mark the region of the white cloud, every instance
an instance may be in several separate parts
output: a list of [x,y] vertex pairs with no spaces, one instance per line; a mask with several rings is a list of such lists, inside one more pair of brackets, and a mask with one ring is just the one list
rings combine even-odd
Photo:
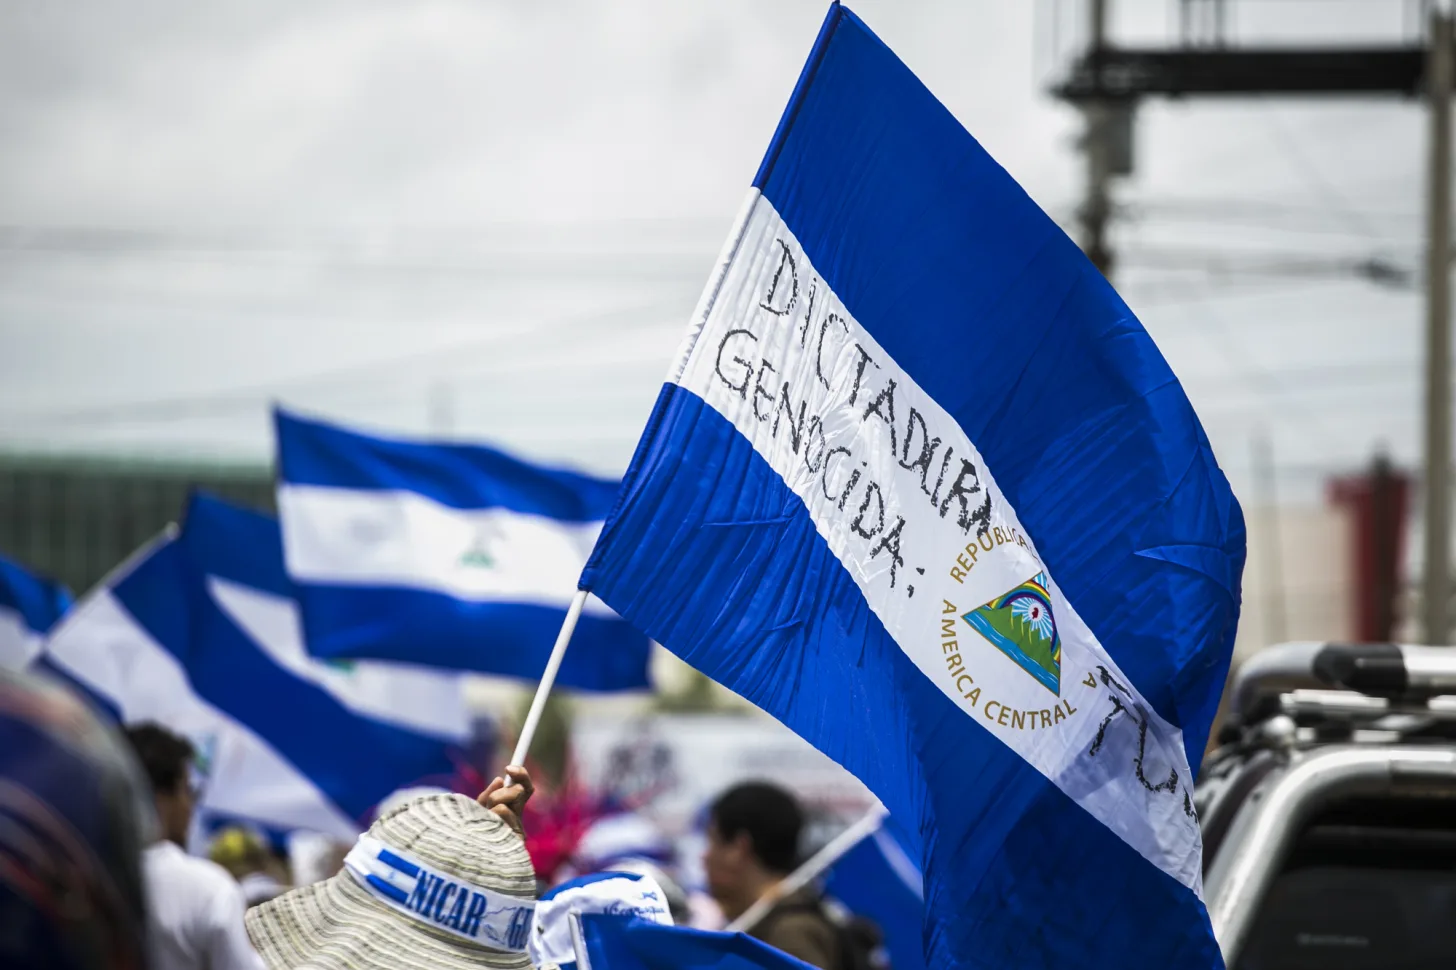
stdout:
[[[0,21],[0,224],[26,228],[0,248],[0,444],[265,455],[267,401],[274,397],[377,424],[421,429],[448,410],[455,430],[604,469],[623,467],[711,259],[776,123],[825,9],[819,0],[711,4],[653,0],[519,3],[460,1],[93,3],[4,5]],[[1250,429],[1268,425],[1293,466],[1359,461],[1379,439],[1414,459],[1419,302],[1414,291],[1375,290],[1368,283],[1232,278],[1139,268],[1138,253],[1259,250],[1333,259],[1374,255],[1418,266],[1424,125],[1419,108],[1398,102],[1184,102],[1145,106],[1137,128],[1138,174],[1121,192],[1135,217],[1116,232],[1129,259],[1118,283],[1188,385],[1228,465],[1244,465]],[[857,10],[1041,204],[1065,219],[1081,187],[1074,114],[1044,96],[1049,24],[1033,22],[1034,3],[868,1]],[[1304,30],[1300,4],[1238,4],[1246,37]],[[1348,2],[1317,29],[1351,36],[1394,30],[1383,10]],[[1158,36],[1166,3],[1120,2],[1124,35]],[[107,227],[123,234],[35,235],[45,226]]]

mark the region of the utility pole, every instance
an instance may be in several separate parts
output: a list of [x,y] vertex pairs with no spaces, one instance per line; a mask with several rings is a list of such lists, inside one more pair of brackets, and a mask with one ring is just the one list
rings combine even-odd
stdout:
[[1423,594],[1424,632],[1428,644],[1448,643],[1450,615],[1451,443],[1450,235],[1451,211],[1451,128],[1450,105],[1453,80],[1453,40],[1451,15],[1433,6],[1430,16],[1430,36],[1425,78],[1430,108],[1430,162],[1428,196],[1425,500],[1425,570]]
[[1377,642],[1389,642],[1395,635],[1401,566],[1399,560],[1402,546],[1400,534],[1405,512],[1405,482],[1396,473],[1389,458],[1382,449],[1375,457],[1369,476],[1370,514],[1370,554],[1374,581],[1370,590],[1372,629],[1372,639]]
[[1253,440],[1253,467],[1263,536],[1260,543],[1260,567],[1264,575],[1264,601],[1263,606],[1265,635],[1268,645],[1284,642],[1287,636],[1287,608],[1282,557],[1282,534],[1278,502],[1272,442],[1267,430],[1259,430]]
[[[1110,129],[1112,114],[1108,102],[1099,98],[1082,103],[1084,126],[1081,144],[1086,163],[1087,185],[1085,198],[1078,215],[1082,231],[1081,247],[1091,261],[1106,277],[1111,278],[1113,267],[1113,256],[1106,236],[1111,214],[1110,186],[1112,173],[1110,154]],[[1090,0],[1090,12],[1088,57],[1095,63],[1101,59],[1105,43],[1108,0]]]

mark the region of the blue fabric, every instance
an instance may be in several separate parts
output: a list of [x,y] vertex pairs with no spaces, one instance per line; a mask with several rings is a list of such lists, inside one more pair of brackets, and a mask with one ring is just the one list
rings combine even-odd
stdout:
[[[535,681],[540,678],[564,618],[564,610],[543,605],[468,601],[433,591],[380,587],[360,587],[300,586],[299,599],[305,610],[310,652],[319,657],[397,660]],[[644,635],[618,618],[584,614],[580,619],[555,683],[561,687],[600,692],[636,690],[649,688],[649,643]]]
[[274,596],[293,599],[296,591],[284,568],[281,531],[276,519],[260,512],[235,506],[205,493],[197,492],[190,497],[184,522],[183,538],[189,561],[198,570]]
[[834,6],[792,103],[755,183],[786,223],[830,288],[890,356],[957,421],[979,450],[1060,587],[1126,675],[1165,719],[1182,728],[1189,763],[1197,771],[1224,682],[1236,631],[1245,542],[1243,516],[1181,387],[1141,324],[1095,267],[885,45],[851,11]]
[[0,555],[0,608],[8,608],[18,614],[29,629],[38,634],[45,634],[71,606],[72,596],[64,586],[36,575],[8,558]]
[[755,970],[813,970],[810,965],[744,934],[721,933],[663,925],[640,919],[601,914],[584,914],[580,916],[583,940],[591,970]]
[[182,664],[198,696],[272,745],[347,815],[362,825],[380,799],[406,784],[448,784],[455,771],[455,748],[451,743],[356,714],[323,688],[282,668],[225,614],[205,588],[207,574],[256,587],[270,593],[267,578],[282,576],[281,543],[275,521],[204,496],[193,496],[181,539],[164,545],[112,588],[112,593],[130,615]]
[[926,970],[922,944],[922,929],[924,920],[923,879],[917,868],[913,873],[903,873],[889,861],[879,839],[888,839],[901,851],[913,867],[919,854],[917,849],[892,820],[887,818],[880,831],[856,844],[824,874],[824,888],[827,895],[837,900],[853,913],[876,924],[883,935],[884,946],[893,970]]
[[[295,593],[303,613],[310,653],[322,658],[384,659],[532,680],[539,680],[565,616],[564,606],[462,599],[442,590],[300,582]],[[285,483],[367,490],[407,490],[459,509],[501,508],[577,524],[604,520],[615,500],[619,483],[559,470],[540,468],[480,446],[410,443],[377,439],[280,412],[276,414],[281,479]],[[556,681],[560,687],[599,692],[635,690],[650,688],[648,638],[618,617],[582,615]]]
[[280,410],[275,412],[280,476],[285,483],[373,491],[406,491],[421,494],[445,506],[460,509],[500,508],[568,522],[586,523],[604,520],[612,506],[620,483],[575,472],[533,465],[482,445],[411,442],[362,435],[322,422],[307,420]]
[[[33,634],[47,634],[70,608],[73,602],[71,594],[65,586],[36,575],[12,560],[0,555],[0,610],[13,611]],[[100,715],[115,721],[115,711],[107,702],[49,662],[43,651],[31,660],[29,669],[42,671],[45,675],[60,681],[90,701]]]
[[1219,960],[1203,906],[1191,892],[1148,862],[945,697],[895,644],[815,527],[802,502],[726,419],[688,391],[668,385],[656,406],[655,434],[641,445],[626,481],[621,509],[608,525],[583,577],[583,583],[690,664],[767,711],[860,778],[917,837],[926,888],[925,962],[933,967],[1219,966]]

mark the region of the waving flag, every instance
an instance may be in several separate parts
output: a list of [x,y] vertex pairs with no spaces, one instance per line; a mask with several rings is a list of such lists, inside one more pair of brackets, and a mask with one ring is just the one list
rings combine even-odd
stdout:
[[664,925],[637,917],[584,913],[577,917],[582,945],[577,963],[578,970],[756,970],[815,970],[810,965],[742,933],[721,933]]
[[26,668],[39,653],[44,636],[71,605],[71,596],[64,587],[35,575],[9,559],[0,555],[0,668],[19,670]]
[[[574,590],[570,581],[585,561],[617,494],[618,483],[566,471],[538,467],[481,446],[380,440],[279,412],[277,416],[280,480],[278,496],[289,573],[296,584],[311,653],[326,658],[380,658],[536,680],[540,677]],[[648,640],[599,601],[589,600],[557,682],[564,686],[599,691],[648,688]]]
[[207,779],[200,809],[277,828],[314,830],[340,838],[352,838],[377,802],[396,788],[416,782],[448,780],[455,768],[450,749],[462,740],[467,723],[458,680],[416,670],[357,667],[352,674],[306,657],[296,616],[286,598],[278,526],[266,518],[199,497],[192,500],[184,533],[164,535],[142,550],[106,585],[86,597],[56,629],[46,646],[46,661],[111,704],[127,724],[152,720],[190,737],[198,749]]
[[861,778],[912,832],[925,876],[926,962],[933,967],[1219,966],[1220,960],[1201,895],[1201,848],[1191,786],[1234,643],[1245,542],[1242,515],[1183,390],[1135,316],[1073,244],[861,21],[833,5],[680,350],[581,584],[688,662],[767,710]]

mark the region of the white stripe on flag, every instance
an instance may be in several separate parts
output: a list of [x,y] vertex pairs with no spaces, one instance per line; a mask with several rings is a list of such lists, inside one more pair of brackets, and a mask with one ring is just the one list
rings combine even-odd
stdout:
[[25,619],[19,612],[6,607],[0,607],[0,668],[15,671],[21,670],[28,666],[38,653],[42,642],[41,636],[31,629]]
[[[284,483],[279,486],[278,499],[288,571],[295,581],[307,584],[409,588],[443,592],[459,599],[530,604],[567,608],[575,592],[575,583],[600,531],[602,523],[570,523],[502,509],[460,510],[408,491],[368,491]],[[587,611],[609,616],[615,614],[593,597],[587,602]]]
[[[1180,730],[1163,720],[1135,691],[1050,577],[1052,613],[1061,637],[1060,692],[1055,694],[961,619],[1038,576],[1047,568],[974,444],[951,416],[915,382],[854,318],[814,269],[802,247],[768,200],[758,196],[723,283],[676,366],[677,382],[727,418],[804,502],[817,529],[899,647],[944,694],[1151,862],[1201,894],[1201,840],[1196,820],[1184,802],[1192,787]],[[1120,684],[1128,706],[1147,715],[1146,758],[1138,751],[1138,731],[1098,731],[1113,704],[1099,667]],[[1138,782],[1131,767],[1145,765],[1161,784],[1174,769],[1184,790],[1171,793]],[[967,530],[958,520],[976,514],[989,494],[993,501],[983,535],[974,519]],[[1096,740],[1100,756],[1087,757]]]
[[313,659],[306,652],[297,605],[294,601],[209,575],[207,589],[224,613],[281,667],[301,679],[317,684],[356,714],[410,730],[448,739],[463,739],[469,734],[469,718],[464,699],[463,676],[413,665],[371,661],[332,663]]
[[197,696],[177,658],[152,639],[107,589],[101,589],[88,597],[56,627],[46,647],[49,658],[68,674],[114,703],[126,724],[153,721],[190,738],[208,764],[201,808],[242,817],[275,827],[307,829],[347,840],[357,836],[358,828],[305,776],[254,733]]

